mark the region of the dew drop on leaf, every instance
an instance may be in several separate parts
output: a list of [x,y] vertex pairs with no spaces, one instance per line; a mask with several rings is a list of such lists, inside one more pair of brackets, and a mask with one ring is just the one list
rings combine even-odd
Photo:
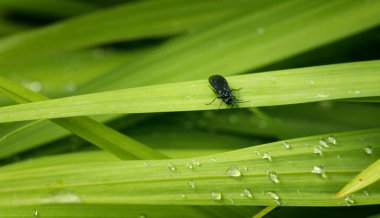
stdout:
[[289,143],[287,142],[283,142],[283,144],[284,148],[289,150],[290,148],[291,150],[291,147]]
[[320,145],[325,148],[330,148],[330,147],[327,142],[323,139],[320,139],[319,141],[319,145]]
[[356,203],[350,196],[346,196],[344,200],[345,200],[347,206],[351,206],[351,205]]
[[268,172],[268,177],[270,181],[276,184],[280,183],[280,181],[278,177],[276,172]]
[[270,191],[271,192],[267,192],[266,194],[273,199],[276,204],[279,205],[280,205],[280,197],[277,193]]
[[211,199],[215,201],[218,201],[222,200],[222,193],[218,192],[211,192]]
[[38,217],[39,216],[39,212],[37,210],[33,210],[32,213],[32,214],[34,217]]
[[315,154],[319,154],[321,157],[323,154],[323,148],[322,147],[318,145],[319,146],[315,146],[313,149],[313,153]]
[[333,145],[337,145],[337,141],[335,137],[331,135],[331,137],[330,135],[327,139],[327,142],[333,144]]
[[176,172],[178,170],[176,168],[173,164],[169,163],[168,164],[168,169],[173,172]]
[[364,148],[364,152],[369,155],[371,155],[373,152],[373,148],[370,146],[368,146]]
[[194,167],[192,163],[191,162],[187,162],[186,166],[187,168],[192,170]]
[[196,185],[194,181],[193,180],[189,180],[188,182],[188,186],[193,189],[197,188],[196,187]]
[[233,166],[234,167],[230,167],[226,172],[227,175],[231,177],[240,177],[241,175],[241,173],[239,169],[238,168]]
[[312,170],[311,173],[317,174],[321,176],[322,178],[327,179],[327,174],[326,174],[323,166],[321,165],[314,165]]
[[370,192],[369,194],[368,190],[365,189],[363,192],[366,196],[370,196]]
[[195,160],[192,160],[192,164],[195,166],[200,167],[201,165],[201,163],[197,160],[193,159]]
[[248,188],[247,188],[243,189],[243,190],[241,194],[242,197],[247,198],[252,198],[253,196],[251,192]]
[[272,161],[272,156],[267,152],[265,152],[262,157],[264,159],[270,161]]

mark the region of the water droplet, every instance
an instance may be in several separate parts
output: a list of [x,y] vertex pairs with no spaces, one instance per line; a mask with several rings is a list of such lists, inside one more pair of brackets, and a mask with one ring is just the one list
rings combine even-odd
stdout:
[[313,84],[316,83],[312,80],[308,82],[311,84]]
[[39,216],[39,212],[37,210],[33,210],[32,213],[33,216],[38,217]]
[[202,165],[201,164],[198,160],[193,159],[195,160],[192,160],[192,163],[193,165],[198,167]]
[[267,192],[266,194],[272,198],[277,205],[280,205],[280,197],[277,193],[273,192]]
[[316,174],[321,175],[322,178],[327,179],[327,174],[326,174],[323,166],[321,165],[314,165],[312,171],[310,172]]
[[257,34],[259,35],[263,35],[265,33],[265,29],[261,27],[258,27],[256,30]]
[[222,200],[222,193],[218,192],[211,192],[211,199],[215,201],[218,201]]
[[210,161],[215,162],[217,162],[217,159],[215,158],[210,158]]
[[289,143],[287,142],[283,142],[283,146],[287,149],[291,149],[291,147]]
[[240,170],[236,167],[230,167],[226,172],[227,175],[231,177],[240,177],[241,175],[241,174]]
[[315,154],[319,154],[321,157],[323,154],[323,148],[320,146],[315,146],[313,149],[313,153]]
[[360,94],[362,92],[359,90],[355,90],[354,93],[356,94]]
[[265,152],[262,157],[264,159],[270,161],[272,161],[272,157],[271,156],[268,152]]
[[146,167],[150,166],[149,162],[145,161],[144,160],[143,165]]
[[181,196],[181,198],[186,199],[188,197],[186,195],[182,193]]
[[368,146],[364,148],[364,152],[369,155],[373,154],[373,150],[372,146]]
[[187,162],[186,166],[187,168],[192,170],[194,167],[192,163],[191,162]]
[[47,203],[78,203],[82,202],[81,198],[73,192],[68,190],[56,190],[49,192],[49,193],[48,197],[44,199],[44,202]]
[[173,172],[176,172],[177,170],[173,164],[169,163],[168,164],[168,169]]
[[370,196],[370,192],[369,194],[368,190],[365,189],[363,192],[366,196]]
[[339,155],[337,155],[336,158],[339,159],[342,157]]
[[194,181],[193,180],[189,180],[188,182],[188,186],[193,189],[197,188],[196,187],[196,185]]
[[243,169],[244,171],[248,171],[248,167],[244,166]]
[[337,141],[335,137],[334,136],[330,136],[327,138],[327,142],[333,144],[333,145],[337,145]]
[[241,194],[242,197],[247,198],[252,198],[253,196],[251,192],[248,188],[247,188],[243,189],[243,190]]
[[294,165],[294,162],[292,161],[288,161],[289,166],[290,165]]
[[254,151],[257,156],[261,156],[261,153],[258,151],[256,150]]
[[319,142],[319,144],[325,148],[330,148],[330,147],[327,142],[323,139],[320,139]]
[[344,200],[345,200],[347,206],[351,206],[351,205],[356,203],[350,196],[346,196]]
[[139,217],[140,218],[146,218],[148,217],[144,214],[140,214]]
[[276,184],[280,183],[279,179],[276,172],[268,172],[268,176],[269,180]]

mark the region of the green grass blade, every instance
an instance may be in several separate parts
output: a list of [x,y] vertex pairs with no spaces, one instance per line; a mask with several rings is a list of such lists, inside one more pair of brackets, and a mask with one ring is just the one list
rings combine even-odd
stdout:
[[[308,2],[302,1],[282,1],[270,7],[264,7],[259,10],[255,8],[247,12],[242,11],[239,15],[211,25],[196,33],[175,38],[156,50],[139,59],[128,62],[122,67],[91,81],[86,88],[82,89],[82,93],[98,92],[100,90],[110,90],[164,83],[207,78],[210,74],[234,75],[251,71],[275,62],[346,37],[376,26],[380,23],[380,2],[376,1],[366,4],[361,1],[318,1]],[[326,31],[330,34],[319,34]],[[355,20],[355,25],[352,25],[352,20]]]
[[21,13],[26,14],[33,14],[41,16],[58,17],[64,17],[76,15],[88,12],[97,9],[97,7],[90,3],[86,3],[82,1],[53,0],[34,0],[32,5],[28,0],[9,1],[5,0],[0,0],[0,8],[5,11],[9,12],[9,11]]
[[[122,159],[130,159],[132,156],[143,159],[150,159],[165,158],[166,156],[142,144],[137,141],[126,136],[88,117],[75,117],[73,118],[51,120],[55,123],[70,131],[97,146],[113,154]],[[0,77],[1,89],[2,92],[19,103],[23,103],[37,101],[44,101],[48,99],[47,97],[32,91],[26,88]]]
[[[210,205],[275,205],[279,204],[283,206],[337,206],[378,204],[380,200],[380,186],[377,182],[367,189],[368,194],[358,193],[349,200],[335,199],[334,194],[340,187],[369,164],[378,159],[380,152],[380,129],[334,134],[337,143],[329,143],[329,148],[323,148],[323,156],[313,153],[314,147],[318,145],[321,138],[327,139],[330,135],[321,135],[295,139],[286,141],[291,145],[291,149],[285,149],[282,142],[277,142],[216,155],[186,159],[139,161],[84,163],[41,167],[16,170],[10,170],[5,167],[0,170],[0,206],[9,206],[36,205],[60,203],[111,204]],[[275,172],[280,180],[276,183],[269,179],[268,172]],[[370,156],[362,150],[369,144],[373,145],[373,152]],[[188,162],[192,163],[199,162],[199,166],[191,169],[186,166]],[[323,167],[320,175],[311,172],[317,166]],[[279,200],[272,199],[267,192],[273,192],[279,195]],[[266,153],[271,156],[271,161],[262,157]],[[213,201],[211,192],[216,193]],[[221,200],[219,198],[217,193],[221,193]],[[245,188],[251,192],[246,191],[242,194]]]
[[[380,78],[380,61],[369,61],[367,62],[360,62],[295,69],[238,76],[227,78],[232,88],[242,88],[239,98],[248,102],[239,104],[240,107],[255,107],[290,104],[358,97],[380,96],[380,90],[379,84]],[[126,113],[139,113],[172,111],[203,110],[216,109],[219,103],[207,105],[215,96],[206,79],[201,81],[195,81],[126,89],[64,98],[40,102],[4,107],[0,108],[0,122],[9,122],[39,119],[47,119],[88,115]],[[225,104],[222,108],[228,108]]]
[[[186,218],[208,218],[212,217],[219,218],[228,218],[232,217],[243,218],[248,218],[254,212],[257,207],[250,207],[251,211],[244,211],[242,215],[234,212],[225,207],[215,206],[196,207],[184,206],[142,205],[126,205],[104,204],[94,204],[90,205],[84,204],[68,204],[66,205],[40,205],[32,206],[0,208],[2,212],[2,218],[26,217],[30,217],[35,213],[42,217],[53,218],[85,217],[88,218],[141,218],[145,217],[166,218],[179,218],[177,217]],[[239,210],[243,211],[241,206]]]
[[[47,56],[20,61],[12,64],[0,64],[0,74],[4,77],[22,84],[27,87],[29,87],[33,90],[41,93],[52,98],[72,95],[77,89],[90,80],[118,66],[130,58],[139,54],[146,50],[128,51],[117,51],[109,49],[105,49],[97,48],[64,53]],[[9,104],[9,100],[7,101],[3,98],[1,98],[0,105]]]
[[0,62],[8,61],[32,56],[76,49],[114,42],[152,37],[171,35],[187,31],[230,15],[239,11],[247,7],[254,7],[262,3],[253,3],[243,0],[233,2],[224,0],[216,2],[209,0],[184,1],[162,0],[164,1],[141,1],[129,3],[83,15],[78,17],[35,30],[6,38],[0,41]]
[[259,211],[260,212],[256,214],[251,218],[261,218],[265,216],[265,215],[269,213],[277,207],[278,206],[269,206],[267,208],[266,206],[263,210]]
[[[353,179],[347,184],[335,195],[337,198],[341,198],[345,196],[349,195],[362,189],[372,184],[380,179],[380,159],[379,159],[368,167],[362,171]],[[371,147],[367,147],[368,150],[373,148]],[[367,151],[368,154],[371,151]]]

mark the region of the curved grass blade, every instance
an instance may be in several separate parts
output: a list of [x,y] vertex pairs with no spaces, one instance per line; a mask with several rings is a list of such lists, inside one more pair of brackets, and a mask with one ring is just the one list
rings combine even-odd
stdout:
[[[323,135],[287,140],[293,149],[283,149],[283,142],[277,142],[210,156],[196,158],[199,163],[198,167],[191,169],[186,165],[195,158],[164,160],[85,163],[29,168],[14,170],[4,168],[0,169],[0,203],[1,207],[14,206],[71,203],[86,204],[107,204],[204,205],[229,205],[302,206],[337,206],[378,204],[380,200],[380,184],[376,183],[368,188],[369,196],[364,193],[357,193],[349,199],[334,199],[334,193],[353,176],[379,157],[380,153],[380,129],[333,134],[337,143],[329,144],[330,148],[324,148],[322,155],[313,153],[314,147],[319,144],[321,138],[326,139],[332,135]],[[374,145],[374,152],[370,155],[364,153],[363,148],[369,144]],[[269,175],[274,173],[276,177]]]
[[[122,159],[130,159],[131,156],[143,159],[150,159],[165,158],[166,156],[142,144],[137,141],[126,136],[88,117],[73,117],[75,118],[61,119],[55,119],[51,121],[70,131],[104,150],[105,150],[113,154]],[[20,103],[39,101],[44,101],[50,99],[45,96],[34,92],[26,88],[0,77],[0,82],[1,86],[0,91],[16,101]]]
[[[295,0],[297,1],[282,1],[275,4],[260,8],[251,7],[235,16],[210,25],[195,33],[175,38],[156,50],[136,60],[132,60],[121,67],[90,82],[84,89],[80,90],[81,93],[87,93],[120,89],[130,87],[136,87],[164,83],[199,79],[203,79],[213,74],[230,75],[245,73],[286,58],[349,36],[376,26],[380,23],[380,18],[379,14],[380,2],[374,1],[365,3],[361,1],[318,1],[308,2]],[[351,21],[355,19],[355,26]],[[320,34],[327,32],[330,34]]]
[[0,0],[0,8],[5,11],[10,12],[8,11],[29,14],[33,14],[41,16],[58,17],[65,17],[77,15],[88,12],[94,10],[98,8],[93,4],[87,2],[79,1],[56,0],[52,1],[48,0],[34,0],[32,5],[28,0],[9,1],[5,0]]
[[17,59],[88,47],[114,42],[152,37],[167,36],[184,32],[231,15],[247,7],[253,7],[264,3],[260,1],[259,3],[242,0],[234,1],[234,2],[223,0],[217,2],[208,0],[182,1],[164,0],[162,1],[141,1],[123,4],[112,8],[100,10],[35,30],[5,38],[0,41],[0,62],[10,61]]
[[[380,78],[380,61],[370,61],[366,62],[360,62],[304,68],[261,73],[231,77],[228,80],[232,88],[242,87],[239,98],[247,102],[239,104],[239,107],[255,107],[290,104],[359,97],[380,96],[380,90],[379,84]],[[162,112],[173,111],[201,110],[216,109],[218,105],[207,105],[215,96],[208,86],[207,81],[203,80],[135,88],[76,96],[40,102],[4,107],[0,108],[0,122],[9,122],[39,119],[48,119],[88,115],[105,114]],[[222,107],[227,108],[227,105]]]
[[[380,159],[378,159],[378,160],[362,171],[353,179],[340,190],[335,196],[337,198],[341,198],[351,194],[360,190],[374,183],[380,179]],[[372,149],[372,147],[368,147],[364,149]],[[367,153],[371,150],[368,150]]]

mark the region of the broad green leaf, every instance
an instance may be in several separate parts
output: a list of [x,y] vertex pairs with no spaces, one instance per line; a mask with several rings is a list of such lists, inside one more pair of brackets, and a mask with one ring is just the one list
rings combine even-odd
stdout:
[[[255,107],[290,104],[347,98],[376,96],[380,95],[379,83],[380,79],[380,61],[362,62],[294,69],[238,76],[227,78],[232,88],[242,88],[239,98],[247,102],[239,104],[240,107]],[[4,107],[0,108],[0,122],[9,122],[39,119],[47,119],[78,116],[102,114],[133,113],[165,112],[172,111],[200,110],[217,109],[219,103],[207,105],[215,97],[206,80],[168,84],[135,88],[76,96],[46,101]],[[221,108],[229,108],[227,104]]]
[[[380,159],[379,159],[368,167],[362,171],[353,179],[347,184],[335,195],[337,198],[341,198],[351,194],[360,190],[372,184],[380,179]],[[368,146],[365,148],[365,152],[369,154],[372,154],[372,146]]]
[[[348,199],[334,199],[334,193],[354,175],[371,163],[377,160],[380,154],[380,129],[369,130],[317,136],[287,140],[292,149],[285,149],[282,141],[209,156],[186,159],[85,163],[40,167],[15,170],[4,168],[0,169],[0,203],[1,207],[10,206],[35,205],[68,203],[89,204],[109,204],[202,205],[275,205],[279,204],[285,206],[337,206],[379,204],[380,200],[380,185],[376,183],[367,188],[367,192],[357,193]],[[324,139],[328,142],[321,155],[314,153],[316,146],[320,146],[320,139]],[[362,150],[369,145],[373,145],[373,153],[369,155]],[[192,168],[187,167],[189,163],[200,163]]]
[[[113,154],[122,159],[130,159],[132,156],[143,159],[154,159],[167,157],[158,152],[142,144],[137,141],[122,134],[88,117],[72,117],[74,118],[60,119],[55,119],[51,121],[57,124],[99,147]],[[49,98],[43,95],[34,92],[24,87],[18,85],[0,77],[1,86],[0,91],[14,100],[20,103],[49,100]]]
[[87,14],[31,31],[8,37],[0,41],[0,62],[11,61],[17,59],[88,47],[114,42],[152,37],[168,36],[191,30],[203,25],[231,15],[248,7],[258,7],[266,1],[253,2],[244,0],[240,0],[232,2],[227,0],[217,1],[208,0],[184,1],[163,0],[161,1],[141,1],[128,3],[111,8],[102,10]]

